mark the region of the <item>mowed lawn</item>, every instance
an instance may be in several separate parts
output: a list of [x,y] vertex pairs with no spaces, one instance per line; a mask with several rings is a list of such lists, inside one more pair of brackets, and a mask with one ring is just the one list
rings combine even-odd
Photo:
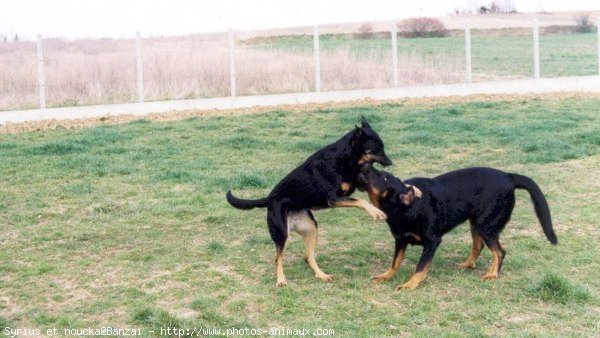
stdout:
[[[339,107],[301,112],[277,110],[259,114],[192,118],[174,122],[151,122],[142,119],[128,124],[0,135],[0,327],[77,328],[92,326],[141,327],[143,333],[168,327],[329,328],[341,337],[420,335],[600,336],[600,114],[600,98],[558,98],[548,97],[426,103],[395,103]],[[290,286],[275,288],[274,248],[267,230],[264,210],[240,211],[229,206],[223,197],[230,186],[239,197],[262,198],[287,173],[317,149],[335,140],[358,124],[363,113],[381,135],[394,165],[389,170],[400,177],[429,176],[468,166],[490,166],[532,177],[541,186],[549,202],[559,243],[553,247],[544,237],[527,194],[519,190],[514,215],[500,239],[507,252],[499,281],[480,282],[492,258],[485,248],[475,271],[460,271],[454,266],[468,256],[472,240],[466,225],[445,236],[425,283],[414,291],[395,292],[394,288],[408,279],[422,250],[410,246],[404,263],[395,277],[384,284],[372,284],[371,277],[389,268],[394,244],[385,222],[375,222],[365,213],[354,208],[317,211],[320,233],[317,259],[322,269],[336,278],[332,284],[317,280],[304,260],[304,244],[300,236],[292,233],[283,263]]]

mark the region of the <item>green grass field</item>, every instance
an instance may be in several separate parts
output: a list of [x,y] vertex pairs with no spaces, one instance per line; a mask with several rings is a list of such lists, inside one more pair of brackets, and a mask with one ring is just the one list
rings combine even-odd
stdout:
[[[492,335],[531,336],[600,336],[600,259],[598,255],[600,208],[600,98],[537,98],[507,98],[491,101],[420,103],[391,103],[297,112],[278,110],[260,114],[192,118],[174,122],[137,121],[123,125],[0,135],[0,327],[70,328],[95,327],[141,327],[145,335],[164,327],[332,328],[341,337],[415,335],[471,336]],[[454,267],[468,256],[471,241],[468,227],[462,226],[445,236],[425,283],[415,291],[394,292],[394,288],[407,280],[420,254],[420,247],[409,247],[405,263],[393,279],[383,284],[373,284],[370,278],[389,268],[394,243],[385,224],[373,222],[367,214],[353,208],[318,211],[320,233],[317,260],[323,270],[336,276],[333,284],[317,280],[304,260],[304,244],[300,236],[292,233],[285,256],[286,288],[275,288],[274,248],[267,231],[264,210],[240,211],[228,206],[223,196],[230,186],[240,197],[255,198],[265,196],[278,180],[317,149],[337,139],[357,123],[363,113],[384,139],[388,155],[395,161],[390,170],[401,177],[434,175],[466,166],[490,166],[531,176],[537,181],[548,198],[560,244],[551,246],[543,235],[526,192],[518,191],[515,212],[501,239],[507,255],[498,281],[480,282],[492,256],[484,249],[475,271],[460,271]]]
[[[483,80],[498,77],[518,78],[525,77],[533,77],[533,36],[490,36],[474,31],[472,35],[472,63],[474,78]],[[597,56],[597,33],[585,34],[552,34],[540,36],[540,59],[541,77],[596,75],[598,71]],[[398,54],[418,55],[424,62],[436,56],[463,64],[465,59],[464,44],[464,37],[430,38],[398,38]],[[323,35],[320,40],[321,53],[326,53],[345,47],[357,55],[373,53],[382,53],[391,56],[390,48],[391,44],[390,39],[351,39],[337,35]],[[262,48],[298,52],[312,52],[312,36],[284,36],[251,41],[247,43]]]

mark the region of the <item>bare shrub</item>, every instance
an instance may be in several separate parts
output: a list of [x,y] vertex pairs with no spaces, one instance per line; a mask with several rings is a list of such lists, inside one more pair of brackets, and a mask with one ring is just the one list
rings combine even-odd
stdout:
[[357,39],[370,39],[374,38],[373,27],[368,23],[364,23],[359,27],[358,32],[353,35]]
[[591,32],[594,26],[591,22],[589,16],[590,15],[579,15],[575,17],[574,18],[576,24],[575,31],[579,33],[587,33]]
[[482,5],[477,8],[477,13],[482,14],[506,14],[517,13],[517,10],[515,6],[514,1],[510,0],[506,0],[504,1],[494,1],[486,5]]
[[443,37],[447,36],[448,32],[445,26],[440,20],[433,18],[414,18],[408,19],[402,21],[398,26],[399,29],[402,34],[407,37],[422,37],[426,38],[437,37]]
[[511,14],[516,13],[518,12],[515,5],[513,0],[507,0],[500,2],[500,3],[498,7],[500,12],[500,13]]
[[481,14],[486,14],[492,11],[491,10],[489,7],[485,6],[480,6],[477,10],[478,13]]

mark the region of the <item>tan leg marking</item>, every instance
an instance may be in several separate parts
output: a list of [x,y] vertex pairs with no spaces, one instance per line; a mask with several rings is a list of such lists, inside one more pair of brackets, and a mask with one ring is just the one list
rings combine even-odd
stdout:
[[318,229],[316,224],[309,214],[310,211],[304,210],[288,217],[288,224],[290,224],[290,229],[295,231],[301,235],[305,241],[306,251],[306,261],[313,270],[316,277],[324,281],[330,282],[333,281],[333,276],[325,273],[320,269],[316,261],[315,257],[318,235]]
[[284,274],[283,269],[283,252],[285,248],[286,247],[282,248],[278,248],[277,251],[275,263],[276,263],[276,271],[277,279],[276,286],[280,287],[287,286],[287,281]]
[[427,275],[429,269],[431,265],[431,261],[427,263],[422,271],[414,273],[408,282],[398,287],[397,287],[396,291],[399,291],[405,289],[409,289],[411,290],[416,288],[420,285]]
[[473,240],[471,253],[465,262],[457,264],[458,269],[476,269],[476,261],[480,254],[482,248],[484,244],[481,237],[471,225],[471,230],[472,240]]
[[318,232],[314,231],[310,237],[304,237],[306,248],[306,256],[307,262],[314,272],[316,277],[324,281],[329,282],[333,281],[333,276],[329,274],[324,273],[320,268],[317,263],[315,257],[315,251],[317,243]]
[[378,283],[386,281],[390,279],[396,272],[399,268],[404,258],[405,253],[405,249],[400,249],[394,260],[391,268],[385,272],[372,278],[373,282],[377,282]]
[[489,248],[491,252],[493,257],[492,262],[488,269],[486,274],[482,277],[482,280],[490,280],[497,279],[499,276],[499,270],[501,262],[503,258],[503,253],[500,247],[493,247],[493,248]]
[[369,203],[363,199],[356,199],[352,199],[335,202],[334,207],[354,207],[362,209],[369,213],[374,220],[379,221],[384,221],[387,217],[384,212]]

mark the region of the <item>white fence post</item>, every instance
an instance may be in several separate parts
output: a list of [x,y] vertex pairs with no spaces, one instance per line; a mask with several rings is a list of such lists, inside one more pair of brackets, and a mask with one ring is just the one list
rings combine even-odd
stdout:
[[472,83],[472,70],[471,49],[471,40],[470,27],[468,21],[465,21],[465,46],[466,68],[466,82],[468,83]]
[[314,26],[313,39],[314,56],[315,68],[315,89],[316,93],[321,91],[320,70],[320,56],[319,37],[318,26]]
[[37,35],[37,50],[38,72],[39,98],[39,105],[40,109],[45,109],[46,107],[45,79],[44,64],[43,52],[42,37],[41,35]]
[[137,79],[138,99],[139,103],[144,103],[144,94],[143,71],[142,47],[140,31],[136,32],[136,55]]
[[237,94],[236,81],[235,60],[234,37],[234,32],[230,29],[228,33],[229,58],[230,83],[230,96],[234,98]]
[[398,81],[399,83],[398,74],[398,61],[397,38],[397,24],[393,22],[392,27],[391,33],[392,45],[392,81],[393,87],[398,87]]
[[536,17],[536,19],[534,19],[533,32],[533,43],[534,71],[534,77],[539,79],[540,75],[540,67],[539,46],[539,21]]
[[600,17],[598,17],[597,20],[597,26],[598,44],[598,51],[597,55],[598,59],[598,73],[600,76]]

